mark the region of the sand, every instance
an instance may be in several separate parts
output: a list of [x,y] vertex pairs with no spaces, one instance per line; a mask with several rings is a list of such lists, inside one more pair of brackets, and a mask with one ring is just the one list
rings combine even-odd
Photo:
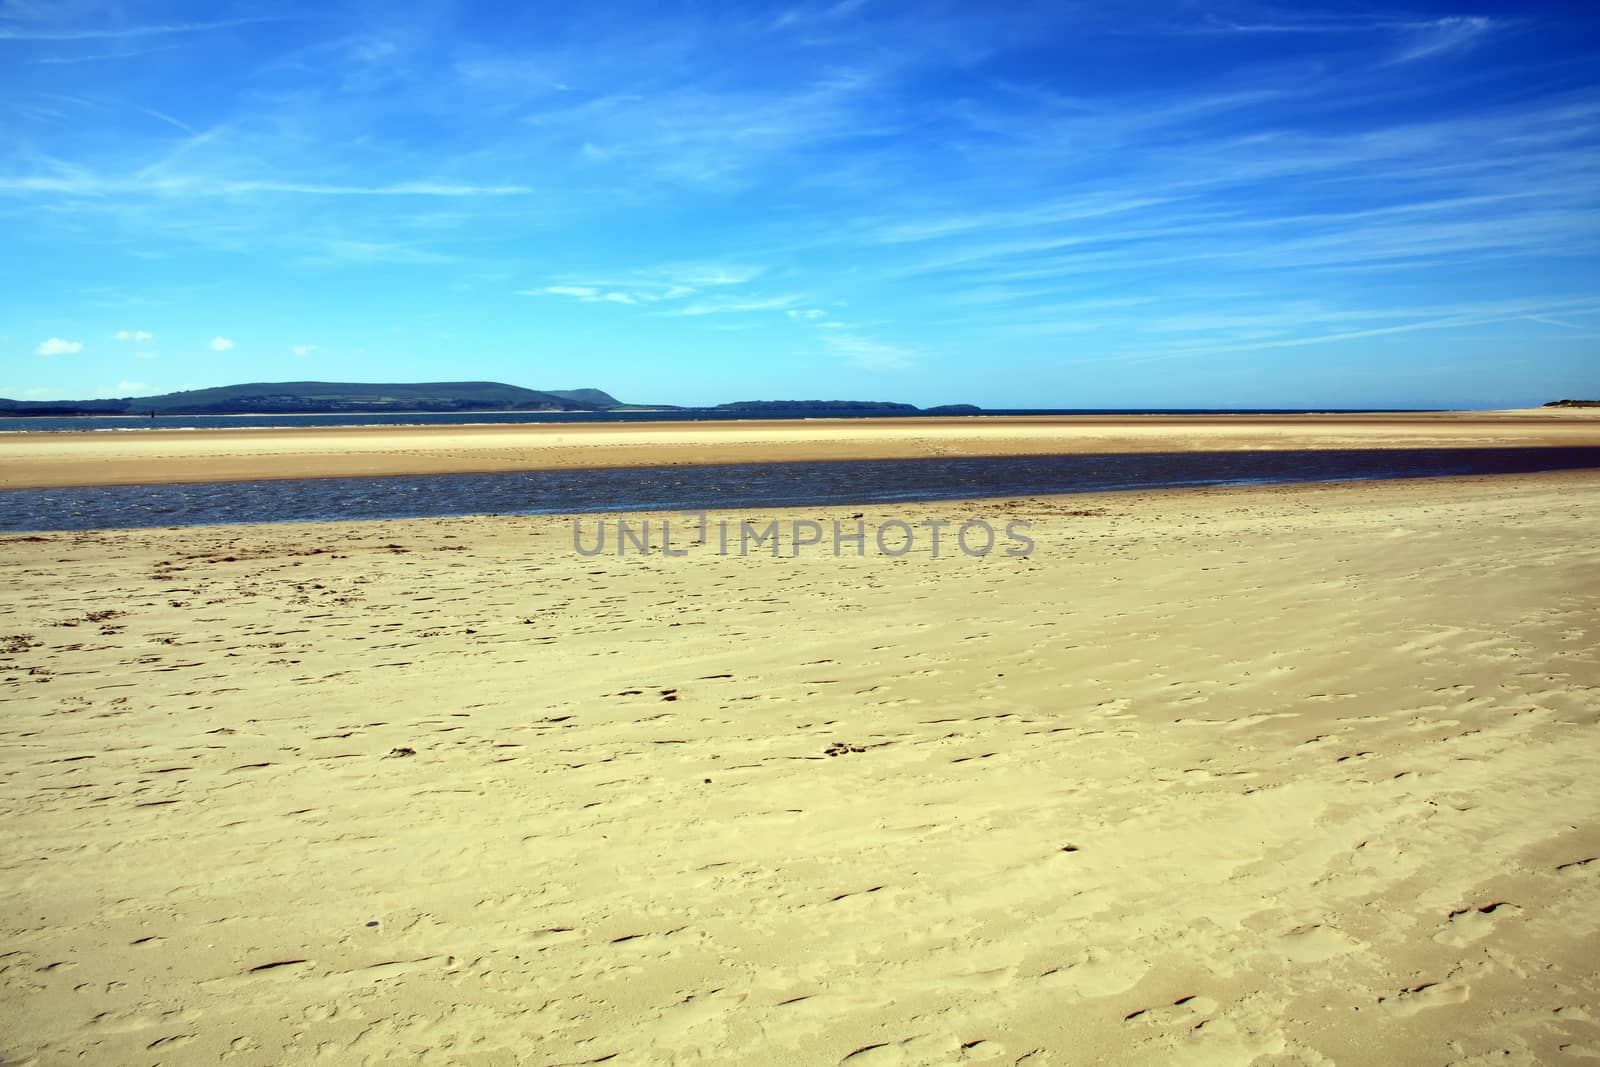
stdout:
[[[1530,476],[1123,494],[869,508],[862,519],[1031,519],[1032,555],[797,556],[577,556],[566,520],[529,517],[76,533],[0,539],[0,730],[0,1059],[7,1063],[657,1064],[1548,1063],[1600,1056],[1600,542],[1600,471]],[[799,510],[732,515],[846,521],[850,513]]]
[[0,434],[0,488],[447,473],[724,463],[972,456],[1301,449],[1600,446],[1600,409],[1539,409],[1505,412],[1378,413],[1365,415],[1020,417],[534,424],[512,425],[176,430]]

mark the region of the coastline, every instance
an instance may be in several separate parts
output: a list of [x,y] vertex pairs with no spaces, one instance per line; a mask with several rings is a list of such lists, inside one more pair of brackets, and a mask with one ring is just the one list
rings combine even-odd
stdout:
[[[102,531],[2,538],[7,583],[0,675],[8,709],[0,755],[0,857],[9,1057],[129,1062],[156,1046],[172,1065],[361,1058],[371,1041],[391,1058],[445,1048],[546,1062],[772,1057],[835,1063],[868,1047],[915,1062],[1252,1060],[1359,1061],[1375,1047],[1407,1063],[1493,1055],[1548,1063],[1592,1043],[1600,976],[1590,950],[1600,909],[1597,594],[1600,471],[1537,475],[1115,493],[872,507],[867,519],[1031,520],[1032,555],[580,557],[567,516]],[[788,518],[845,518],[843,511],[781,509]]]
[[0,489],[572,469],[975,456],[1363,448],[1544,447],[1600,445],[1600,413],[1580,409],[1527,411],[1302,415],[998,416],[920,417],[912,419],[834,419],[439,426],[165,430],[0,435]]

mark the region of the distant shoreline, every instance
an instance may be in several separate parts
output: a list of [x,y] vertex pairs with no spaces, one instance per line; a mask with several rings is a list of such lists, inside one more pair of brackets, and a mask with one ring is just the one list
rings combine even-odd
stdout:
[[[635,425],[652,421],[638,416],[676,416],[659,421],[667,423],[866,421],[912,422],[1033,418],[1266,417],[1369,416],[1373,415],[1532,416],[1549,419],[1600,417],[1600,402],[1564,403],[1521,408],[1207,408],[1148,408],[983,409],[959,413],[932,411],[897,414],[861,413],[776,414],[687,407],[632,407],[598,410],[531,411],[527,409],[350,411],[156,413],[102,413],[34,414],[0,413],[0,423],[126,423],[135,428],[161,430],[163,420],[250,420],[371,419],[376,421],[329,424],[327,428],[389,428],[442,425],[456,427],[520,425],[537,425],[542,420]],[[393,421],[414,418],[461,420],[444,423],[413,423]],[[0,434],[39,432],[26,427],[0,429]]]
[[592,421],[608,421],[607,416],[670,414],[683,416],[682,421],[753,421],[839,419],[901,419],[912,420],[957,418],[1087,416],[1111,414],[1129,417],[1145,415],[1291,415],[1388,414],[1534,412],[1546,409],[1350,408],[1163,408],[1141,409],[1105,408],[1022,409],[981,409],[970,413],[924,412],[898,414],[820,412],[815,415],[780,414],[764,415],[754,411],[685,407],[632,407],[601,410],[532,411],[525,409],[488,409],[459,411],[411,410],[260,412],[157,412],[152,420],[150,413],[107,413],[81,412],[58,414],[0,413],[0,421],[119,420],[142,424],[162,419],[361,418],[394,419],[415,416],[469,418],[480,416],[514,416],[557,419],[568,417]]
[[430,410],[355,412],[343,411],[264,413],[249,412],[145,415],[90,413],[47,415],[0,414],[0,436],[118,431],[138,433],[177,430],[256,430],[456,428],[577,424],[607,424],[619,426],[731,423],[902,422],[922,425],[934,420],[986,421],[1000,419],[1067,419],[1118,418],[1410,416],[1487,416],[1528,415],[1546,419],[1596,416],[1594,409],[1547,405],[1536,408],[1506,409],[1453,409],[1317,408],[989,409],[967,412],[766,414],[748,411],[730,412],[707,408],[633,408],[593,411],[532,412],[518,409],[448,412]]

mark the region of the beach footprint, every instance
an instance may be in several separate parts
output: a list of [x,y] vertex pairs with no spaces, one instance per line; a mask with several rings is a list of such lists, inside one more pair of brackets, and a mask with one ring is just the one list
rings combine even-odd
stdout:
[[1516,904],[1504,901],[1495,901],[1482,905],[1471,905],[1451,912],[1444,927],[1434,935],[1434,942],[1454,947],[1461,947],[1481,939],[1492,932],[1497,923],[1516,916],[1523,910]]
[[1360,947],[1360,943],[1331,927],[1319,924],[1308,924],[1293,929],[1279,938],[1278,949],[1288,959],[1295,962],[1317,962],[1349,953]]

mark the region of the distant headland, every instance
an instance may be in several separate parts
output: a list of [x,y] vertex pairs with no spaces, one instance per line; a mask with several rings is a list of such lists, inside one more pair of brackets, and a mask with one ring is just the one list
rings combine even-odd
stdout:
[[829,416],[963,415],[980,413],[980,409],[967,404],[948,405],[924,409],[901,403],[843,400],[740,401],[702,408],[622,402],[601,389],[535,390],[496,382],[372,383],[305,382],[251,383],[139,397],[90,400],[25,401],[0,398],[0,417],[342,414],[359,413],[572,412],[703,411],[726,415],[810,417]]

